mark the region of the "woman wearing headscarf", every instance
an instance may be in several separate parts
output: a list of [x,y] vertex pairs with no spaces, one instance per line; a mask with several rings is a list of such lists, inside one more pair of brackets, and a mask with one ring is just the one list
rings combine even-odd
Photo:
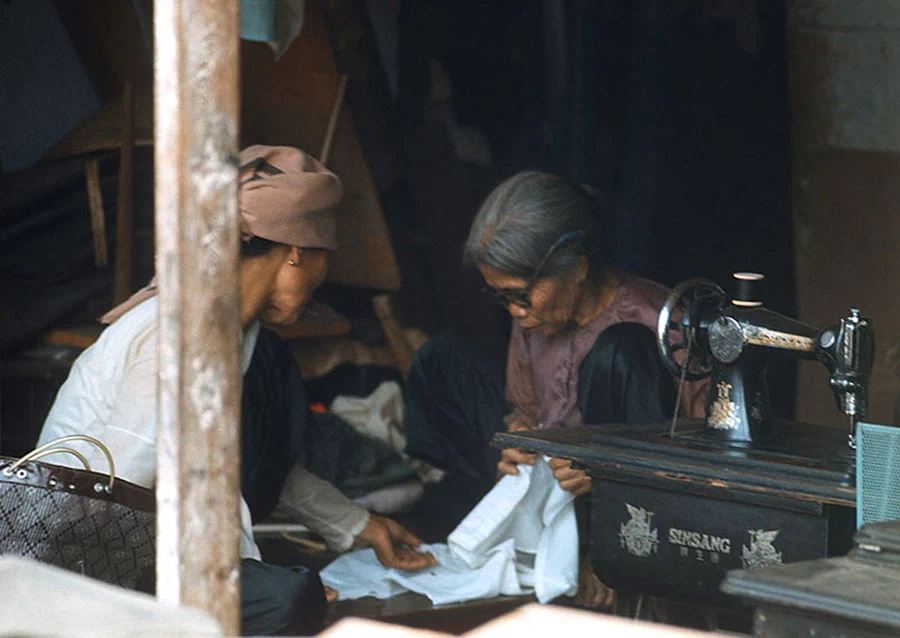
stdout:
[[[654,334],[658,314],[669,293],[663,285],[609,267],[603,255],[607,242],[597,201],[586,190],[551,174],[530,171],[518,174],[501,183],[483,203],[471,227],[464,249],[464,263],[479,269],[489,293],[507,308],[513,320],[508,350],[505,379],[486,357],[455,338],[440,337],[430,340],[417,353],[407,380],[407,453],[447,471],[439,508],[455,524],[505,474],[518,474],[518,464],[534,464],[537,455],[513,448],[499,452],[490,445],[494,433],[618,422],[648,422],[672,418],[676,396],[674,382],[658,357]],[[591,478],[582,470],[573,469],[568,460],[552,459],[549,464],[561,488],[581,497],[591,491]],[[590,607],[610,605],[614,594],[598,581],[583,555],[579,597]],[[702,388],[692,385],[685,394],[685,413],[696,414],[703,411]]]
[[[263,563],[250,525],[275,511],[305,525],[322,536],[333,550],[345,551],[357,540],[368,542],[384,565],[415,570],[433,564],[433,556],[414,551],[421,541],[393,520],[370,514],[303,466],[309,454],[309,412],[298,367],[285,343],[261,324],[289,324],[296,321],[326,275],[328,252],[337,248],[334,208],[344,196],[341,181],[307,153],[291,147],[251,146],[240,153],[240,298],[242,397],[242,485],[241,516],[242,634],[313,633],[325,617],[326,593],[317,574],[300,568],[291,569]],[[117,477],[153,489],[156,470],[158,307],[154,282],[102,318],[110,325],[95,343],[77,358],[43,425],[39,445],[69,434],[89,434],[106,443],[115,458]],[[87,445],[78,449],[91,461],[99,453]]]

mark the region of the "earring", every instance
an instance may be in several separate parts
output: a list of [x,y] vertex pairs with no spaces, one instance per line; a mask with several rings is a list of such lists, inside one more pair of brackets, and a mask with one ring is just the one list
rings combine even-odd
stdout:
[[294,267],[298,266],[297,265],[297,262],[293,260],[289,260],[288,262],[289,266]]

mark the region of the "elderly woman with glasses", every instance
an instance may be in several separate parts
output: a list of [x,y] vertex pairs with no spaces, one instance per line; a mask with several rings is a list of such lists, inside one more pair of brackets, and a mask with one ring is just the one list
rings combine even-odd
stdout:
[[[523,172],[504,181],[488,196],[474,220],[464,250],[464,262],[479,269],[489,292],[506,307],[513,320],[504,385],[501,373],[483,356],[453,337],[433,338],[418,352],[408,379],[407,452],[446,470],[440,509],[449,529],[492,487],[500,474],[518,474],[518,464],[535,464],[535,454],[513,449],[498,451],[489,446],[494,432],[578,426],[587,423],[659,421],[673,416],[676,386],[657,355],[654,332],[658,314],[669,292],[663,285],[610,268],[602,251],[606,239],[594,198],[583,189],[556,176],[538,172]],[[549,464],[562,488],[579,497],[591,491],[591,479],[584,471],[573,469],[568,460],[554,459]],[[582,578],[581,596],[590,607],[610,604],[613,595],[590,573]],[[692,414],[702,412],[701,388],[691,387],[687,393],[685,411]]]

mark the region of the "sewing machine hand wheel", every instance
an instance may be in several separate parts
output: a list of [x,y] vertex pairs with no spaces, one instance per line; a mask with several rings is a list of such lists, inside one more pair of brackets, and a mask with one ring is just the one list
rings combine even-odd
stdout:
[[[660,312],[657,324],[657,345],[661,356],[666,366],[673,374],[686,380],[697,380],[709,376],[711,369],[711,355],[705,343],[705,332],[708,323],[725,302],[727,294],[719,285],[709,279],[695,278],[680,283],[672,290]],[[676,357],[676,353],[685,350],[681,364]],[[682,362],[687,362],[688,370],[684,371]]]

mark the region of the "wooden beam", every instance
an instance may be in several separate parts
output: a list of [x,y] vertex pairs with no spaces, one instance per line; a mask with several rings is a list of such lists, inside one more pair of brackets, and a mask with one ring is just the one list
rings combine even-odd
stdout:
[[157,595],[167,602],[197,607],[214,614],[227,636],[239,634],[239,403],[240,399],[238,283],[237,174],[238,95],[238,0],[156,0],[154,17],[155,81],[156,267],[160,289],[157,507]]
[[99,267],[108,266],[107,238],[98,163],[97,159],[92,157],[85,162],[85,169],[93,242],[95,265]]
[[114,279],[114,304],[117,305],[125,301],[134,291],[134,221],[133,217],[134,149],[134,96],[131,82],[126,82],[123,99],[124,107],[120,152],[116,238],[116,257]]

